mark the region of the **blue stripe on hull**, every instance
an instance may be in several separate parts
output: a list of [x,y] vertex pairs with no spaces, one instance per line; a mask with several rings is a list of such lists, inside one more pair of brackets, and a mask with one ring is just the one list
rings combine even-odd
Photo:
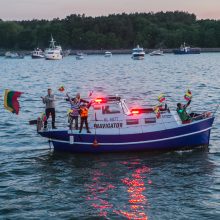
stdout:
[[92,153],[116,152],[140,151],[150,151],[171,150],[192,149],[197,147],[200,146],[207,146],[209,143],[210,130],[208,130],[201,133],[192,135],[187,137],[182,137],[168,140],[164,141],[157,141],[149,143],[140,143],[120,145],[108,145],[102,144],[97,146],[93,146],[93,144],[88,145],[80,144],[72,144],[53,141],[54,149],[60,151],[67,151],[77,153],[81,153],[85,152]]

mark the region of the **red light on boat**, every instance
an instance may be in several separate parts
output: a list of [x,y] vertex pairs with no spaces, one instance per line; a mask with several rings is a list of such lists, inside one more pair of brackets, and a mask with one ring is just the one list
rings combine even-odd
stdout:
[[104,99],[102,98],[97,98],[94,100],[96,104],[97,102],[99,104],[104,102]]
[[139,114],[141,112],[138,110],[131,110],[131,113],[134,114]]

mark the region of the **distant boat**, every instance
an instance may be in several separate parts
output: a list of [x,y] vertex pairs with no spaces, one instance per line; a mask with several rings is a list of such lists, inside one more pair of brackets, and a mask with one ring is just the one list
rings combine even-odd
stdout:
[[62,51],[63,58],[64,57],[69,56],[71,52],[71,50],[69,49],[67,50]]
[[201,52],[201,48],[191,48],[190,46],[186,46],[185,41],[183,45],[181,45],[179,49],[175,49],[174,48],[173,53],[178,55],[187,54],[200,54]]
[[32,52],[32,53],[31,57],[32,55],[32,59],[37,59],[44,58],[44,56],[45,58],[44,53],[41,49],[37,48]]
[[162,50],[158,49],[160,50],[151,51],[153,52],[149,53],[150,56],[163,56],[164,55]]
[[61,46],[57,46],[56,47],[55,42],[51,34],[51,39],[50,43],[49,48],[48,47],[45,51],[45,59],[50,60],[61,60],[63,58],[62,54],[62,50]]
[[84,54],[80,52],[76,53],[76,58],[77,60],[81,60],[84,59]]
[[139,45],[137,45],[137,47],[132,50],[132,59],[137,60],[143,60],[145,55],[144,49],[139,47]]
[[5,53],[5,58],[16,59],[23,59],[24,57],[24,55],[14,52],[11,52],[9,51]]
[[104,56],[107,57],[112,57],[112,53],[110,51],[106,51]]

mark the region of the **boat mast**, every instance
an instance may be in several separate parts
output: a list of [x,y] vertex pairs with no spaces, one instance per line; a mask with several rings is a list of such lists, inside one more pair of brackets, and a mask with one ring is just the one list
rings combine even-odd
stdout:
[[55,48],[55,44],[56,40],[55,42],[51,33],[51,35],[50,48],[53,49]]

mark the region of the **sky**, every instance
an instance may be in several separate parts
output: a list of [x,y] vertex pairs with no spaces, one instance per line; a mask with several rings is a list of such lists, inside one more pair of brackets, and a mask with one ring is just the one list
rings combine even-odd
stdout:
[[186,11],[192,13],[196,15],[198,19],[220,19],[220,0],[0,0],[0,18],[4,20],[19,20],[42,19],[64,18],[71,14],[84,14],[87,16],[99,16],[104,15],[121,13],[148,12],[169,11],[173,11],[177,10],[182,11]]

